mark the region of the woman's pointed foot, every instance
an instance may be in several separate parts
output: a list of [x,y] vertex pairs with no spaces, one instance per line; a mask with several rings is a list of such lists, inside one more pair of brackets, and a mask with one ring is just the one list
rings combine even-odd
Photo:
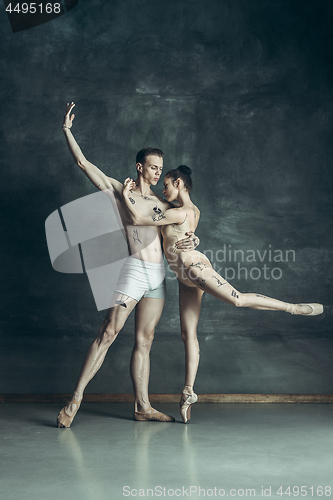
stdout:
[[80,406],[82,400],[78,401],[73,399],[71,399],[67,404],[60,412],[57,419],[57,424],[58,428],[69,428]]
[[181,396],[180,403],[180,412],[182,419],[185,424],[190,420],[191,406],[197,402],[198,398],[198,396],[193,392],[194,393],[189,393],[183,392]]
[[289,312],[290,314],[297,315],[311,316],[315,316],[319,315],[323,313],[323,305],[318,303],[312,303],[304,304],[306,303],[303,303],[299,304],[288,304],[288,306],[286,312]]

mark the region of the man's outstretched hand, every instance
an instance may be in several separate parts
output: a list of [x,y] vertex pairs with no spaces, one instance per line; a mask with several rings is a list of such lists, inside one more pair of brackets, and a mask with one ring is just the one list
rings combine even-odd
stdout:
[[70,129],[72,126],[72,124],[75,116],[73,113],[70,117],[70,114],[75,105],[74,101],[70,103],[67,103],[66,109],[66,113],[64,117],[63,127],[66,128]]

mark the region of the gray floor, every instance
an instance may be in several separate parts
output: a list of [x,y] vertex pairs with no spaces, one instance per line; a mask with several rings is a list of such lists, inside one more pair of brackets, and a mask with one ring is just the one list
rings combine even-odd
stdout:
[[[70,429],[57,429],[54,424],[60,404],[0,404],[1,432],[1,498],[17,500],[60,500],[104,500],[140,497],[169,498],[173,496],[183,498],[260,497],[288,499],[297,497],[297,488],[303,486],[303,496],[307,498],[326,498],[333,495],[333,409],[332,405],[198,404],[193,407],[191,423],[187,425],[180,423],[177,404],[156,405],[160,409],[177,417],[176,423],[145,423],[132,421],[132,404],[85,403],[82,407]],[[288,486],[295,487],[290,496],[286,492]],[[280,485],[284,494],[278,495]]]

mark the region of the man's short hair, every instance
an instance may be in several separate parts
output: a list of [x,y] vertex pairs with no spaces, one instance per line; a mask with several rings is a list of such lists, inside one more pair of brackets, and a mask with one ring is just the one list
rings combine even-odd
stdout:
[[162,150],[156,148],[146,147],[145,147],[138,152],[136,156],[136,163],[140,163],[143,164],[145,163],[145,159],[146,157],[151,155],[156,156],[163,158],[163,154]]

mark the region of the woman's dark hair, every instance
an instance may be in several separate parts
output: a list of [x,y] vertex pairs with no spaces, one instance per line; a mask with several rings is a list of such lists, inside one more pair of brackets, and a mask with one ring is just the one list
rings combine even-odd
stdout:
[[185,165],[181,165],[176,169],[170,170],[165,176],[171,178],[172,181],[176,181],[179,177],[184,182],[184,186],[188,192],[190,192],[192,188],[191,169]]

